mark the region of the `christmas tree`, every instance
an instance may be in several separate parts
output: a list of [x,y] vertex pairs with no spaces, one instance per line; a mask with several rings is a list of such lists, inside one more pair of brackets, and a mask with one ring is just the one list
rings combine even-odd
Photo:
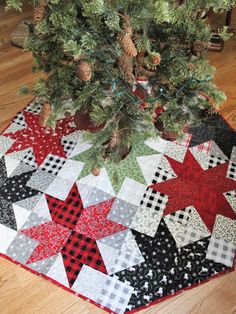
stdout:
[[[46,80],[40,79],[34,87],[33,91],[39,101],[44,104],[40,119],[42,124],[52,126],[67,113],[73,115],[77,111],[91,119],[98,132],[88,132],[87,138],[93,143],[93,147],[85,158],[90,161],[91,168],[100,166],[106,160],[116,163],[125,158],[132,148],[147,138],[157,133],[154,123],[157,119],[166,131],[181,134],[185,125],[195,124],[204,119],[207,113],[217,110],[219,106],[225,99],[225,95],[213,84],[214,69],[207,60],[206,54],[211,35],[211,28],[205,15],[210,11],[217,12],[228,9],[235,4],[235,0],[216,1],[212,0],[189,0],[183,1],[169,0],[28,0],[33,7],[33,23],[31,27],[31,34],[27,48],[32,52],[34,60],[34,71],[44,71],[49,75]],[[6,0],[6,8],[21,10],[21,0]],[[227,33],[225,27],[221,32],[226,39]]]

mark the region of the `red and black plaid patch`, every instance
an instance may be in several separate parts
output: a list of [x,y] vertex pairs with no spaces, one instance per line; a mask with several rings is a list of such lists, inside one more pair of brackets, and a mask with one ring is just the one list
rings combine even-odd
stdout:
[[104,273],[107,273],[106,269],[98,248],[95,240],[89,238],[75,231],[72,231],[70,236],[62,249],[63,260],[67,275],[70,286],[72,286],[74,283],[83,265],[85,264],[91,267]]
[[82,200],[78,191],[76,184],[75,183],[65,201],[62,201],[48,195],[46,195],[47,202],[49,207],[50,213],[53,221],[61,225],[70,229],[74,229],[82,212],[83,208]]

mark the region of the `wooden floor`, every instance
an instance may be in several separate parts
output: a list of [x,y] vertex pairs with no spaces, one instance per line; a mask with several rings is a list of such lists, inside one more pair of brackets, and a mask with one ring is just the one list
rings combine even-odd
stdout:
[[[38,277],[6,260],[0,257],[0,314],[40,314],[100,314],[105,312],[96,307],[80,299],[47,281]],[[20,19],[19,15],[15,13],[4,14],[0,3],[0,122],[0,129],[4,128],[17,111],[21,110],[27,103],[31,99],[32,95],[28,95],[23,97],[17,96],[17,90],[20,85],[27,84],[31,86],[36,77],[31,72],[32,61],[30,54],[24,52],[20,49],[11,46],[8,42],[10,33]],[[236,314],[236,271],[220,278],[211,281],[199,287],[184,293],[160,304],[139,312],[145,314],[216,314]],[[228,101],[222,106],[221,112],[229,123],[236,129],[236,39],[231,39],[226,45],[225,50],[221,53],[210,53],[209,57],[213,63],[217,66],[218,72],[216,78],[216,82],[226,93],[228,97]],[[30,11],[27,7],[24,13],[24,17],[30,17]]]

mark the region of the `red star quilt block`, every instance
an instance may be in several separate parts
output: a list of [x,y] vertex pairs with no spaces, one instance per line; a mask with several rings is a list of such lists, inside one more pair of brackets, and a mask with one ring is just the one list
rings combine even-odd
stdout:
[[50,153],[56,155],[63,157],[67,157],[66,156],[62,143],[61,145],[61,138],[65,135],[69,134],[75,131],[75,127],[71,127],[72,118],[67,118],[62,120],[57,123],[55,130],[50,129],[40,126],[38,120],[38,116],[30,112],[23,111],[23,117],[27,127],[19,130],[13,133],[4,133],[4,136],[11,139],[15,141],[12,146],[8,149],[7,153],[10,153],[22,150],[28,148],[33,148],[33,149],[37,164],[40,165]]
[[227,201],[223,193],[236,189],[236,182],[233,180],[226,177],[228,167],[229,163],[227,162],[207,170],[203,170],[189,150],[185,156],[183,163],[178,162],[170,157],[166,157],[174,170],[178,178],[176,178],[152,185],[151,188],[159,192],[169,196],[169,200],[165,209],[164,214],[166,215],[182,209],[192,205],[194,206],[210,231],[212,231],[217,213],[221,214],[232,219],[236,219],[236,215]]

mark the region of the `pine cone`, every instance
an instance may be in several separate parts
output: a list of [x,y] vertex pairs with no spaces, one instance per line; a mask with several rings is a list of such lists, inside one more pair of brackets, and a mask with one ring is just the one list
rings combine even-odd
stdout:
[[119,39],[119,42],[124,51],[128,56],[135,57],[137,56],[137,50],[131,37],[127,32],[126,34],[122,34]]
[[46,9],[46,6],[47,4],[45,0],[41,0],[43,1],[40,1],[39,5],[34,8],[33,13],[33,19],[35,23],[37,23],[41,22],[44,17]]
[[84,61],[82,61],[78,66],[77,70],[77,74],[80,80],[85,81],[89,81],[91,79],[92,75],[92,71],[91,66],[88,62]]
[[126,82],[131,83],[132,83],[134,79],[133,72],[133,58],[124,53],[123,52],[119,59],[119,65],[124,75]]
[[151,57],[151,60],[154,66],[155,65],[156,66],[160,64],[161,60],[160,54],[156,53],[155,55],[154,53]]
[[119,142],[119,137],[117,131],[114,131],[112,134],[111,138],[109,142],[109,146],[110,148],[114,148]]
[[50,103],[46,102],[47,103],[44,103],[40,112],[39,117],[39,125],[43,127],[45,127],[52,111],[52,107]]
[[94,167],[92,170],[92,174],[95,176],[99,176],[100,174],[100,169],[98,167]]

